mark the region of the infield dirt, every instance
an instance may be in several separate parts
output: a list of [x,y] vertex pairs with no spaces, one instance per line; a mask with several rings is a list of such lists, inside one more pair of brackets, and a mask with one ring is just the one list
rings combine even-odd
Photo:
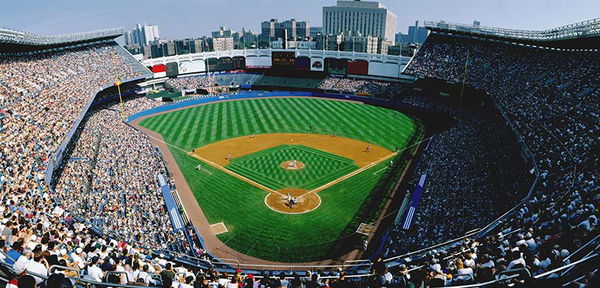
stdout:
[[[288,133],[272,133],[231,138],[194,149],[191,155],[225,172],[268,192],[264,202],[271,209],[281,213],[292,214],[301,214],[316,210],[321,205],[321,200],[317,193],[396,155],[397,154],[387,149],[358,140],[337,136],[318,134]],[[225,168],[233,159],[282,145],[302,145],[347,158],[353,160],[360,169],[341,177],[313,190],[287,188],[276,191]],[[296,198],[297,203],[290,205],[289,196]],[[273,165],[280,165],[280,163],[273,163]]]
[[[370,164],[393,153],[392,151],[369,143],[353,139],[343,137],[319,134],[287,133],[273,133],[271,134],[259,134],[254,136],[245,136],[227,139],[194,149],[193,154],[224,167],[229,165],[230,160],[267,149],[283,145],[302,145],[347,158],[355,161],[356,165],[361,168]],[[231,159],[227,159],[227,154],[231,154]],[[368,146],[370,151],[366,152]]]

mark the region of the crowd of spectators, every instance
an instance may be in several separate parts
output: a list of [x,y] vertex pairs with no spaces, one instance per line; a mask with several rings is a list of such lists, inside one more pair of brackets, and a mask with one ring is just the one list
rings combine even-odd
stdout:
[[[116,256],[120,266],[126,264],[139,274],[144,268],[144,250],[133,247],[155,244],[158,237],[151,232],[162,228],[162,237],[175,238],[165,223],[166,216],[157,203],[163,203],[153,186],[155,173],[156,157],[142,157],[131,153],[150,153],[154,150],[140,135],[127,131],[117,112],[108,106],[88,115],[90,126],[85,128],[67,163],[56,191],[51,191],[43,180],[47,162],[88,103],[100,88],[113,83],[116,73],[122,80],[140,76],[139,71],[122,53],[115,44],[98,44],[93,46],[30,56],[0,58],[0,160],[0,180],[2,213],[0,221],[2,260],[11,267],[15,274],[22,275],[19,286],[42,283],[52,265],[65,266],[78,271],[64,271],[65,276],[85,275],[91,279],[100,280],[97,266],[104,265],[103,270],[107,271],[114,268]],[[84,219],[102,218],[120,237],[100,239]],[[93,189],[86,195],[80,178],[90,167],[91,159],[100,159],[96,165]],[[130,102],[126,104],[127,113],[155,105],[149,100],[142,102]],[[121,189],[122,199],[102,192]],[[23,272],[37,273],[33,283]],[[115,175],[120,175],[124,180],[114,181]],[[59,282],[54,276],[47,284]]]
[[[580,256],[572,253],[598,234],[598,168],[597,143],[600,138],[597,107],[600,65],[598,52],[561,52],[445,36],[431,35],[406,70],[418,76],[460,82],[467,61],[467,84],[488,92],[495,101],[502,118],[488,111],[449,110],[458,124],[431,139],[416,169],[415,177],[427,172],[426,192],[412,230],[403,231],[398,227],[392,232],[384,253],[389,256],[432,244],[459,235],[496,217],[523,197],[530,179],[523,171],[508,129],[498,121],[503,118],[531,155],[538,181],[532,196],[499,225],[495,233],[479,239],[467,239],[459,247],[427,253],[424,261],[415,261],[390,272],[380,260],[374,263],[370,287],[440,286],[471,283],[495,279],[508,270],[526,268],[535,275],[569,263]],[[122,79],[138,75],[109,44],[75,50],[0,60],[0,200],[0,259],[17,277],[7,284],[20,287],[69,287],[74,283],[64,277],[81,277],[101,282],[182,288],[203,287],[348,287],[355,285],[341,272],[335,272],[331,278],[316,273],[306,276],[252,275],[239,270],[233,275],[172,264],[163,256],[151,255],[149,248],[160,248],[183,237],[169,226],[155,176],[166,170],[149,138],[122,122],[119,104],[107,104],[90,111],[79,130],[56,183],[56,191],[50,191],[43,180],[47,162],[97,89],[114,81],[114,68]],[[139,98],[123,103],[127,115],[156,106],[152,100]],[[328,80],[336,83],[326,87],[363,87],[350,82],[359,80]],[[431,101],[412,97],[404,99],[407,103],[440,107]],[[532,280],[523,275],[512,282],[523,285]],[[598,274],[588,276],[581,281],[598,281]],[[52,270],[53,265],[68,267]]]
[[426,175],[425,187],[420,206],[417,210],[410,230],[403,230],[403,223],[393,227],[387,249],[383,255],[388,257],[427,247],[461,236],[466,232],[486,225],[511,208],[526,195],[533,180],[528,167],[521,155],[521,151],[511,131],[493,110],[454,108],[445,101],[427,96],[410,96],[402,100],[406,103],[418,107],[427,108],[450,114],[456,123],[448,129],[433,136],[426,143],[414,173],[407,186],[406,194],[410,194],[419,181],[422,174]]
[[172,78],[167,80],[166,82],[178,90],[189,90],[204,89],[208,87],[213,87],[217,85],[215,77],[210,75],[200,75],[196,76],[184,77],[176,78]]
[[[598,235],[598,149],[599,131],[597,105],[600,75],[600,56],[598,51],[557,51],[526,47],[489,41],[431,34],[405,72],[424,78],[433,78],[458,83],[462,83],[467,63],[466,85],[485,91],[495,100],[496,107],[518,138],[526,154],[531,154],[534,168],[530,171],[538,177],[533,193],[515,212],[501,221],[496,229],[497,233],[476,241],[467,239],[457,252],[431,250],[426,263],[417,267],[409,274],[413,283],[426,283],[433,286],[469,283],[497,279],[503,271],[518,268],[526,268],[534,275],[565,265],[586,254],[571,255]],[[433,138],[418,171],[432,173],[430,166],[440,170],[470,168],[472,161],[478,156],[459,154],[461,165],[455,166],[447,158],[449,151],[466,151],[460,138],[471,135],[477,130],[493,139],[498,130],[469,120],[455,114],[460,130],[453,128]],[[417,240],[433,244],[426,240],[432,232],[434,240],[439,237],[439,227],[429,223],[456,221],[463,222],[472,208],[464,207],[462,211],[446,214],[443,209],[432,211],[427,203],[414,224],[422,223],[428,226],[415,228],[423,238]],[[399,251],[397,243],[415,243],[409,231],[402,231],[397,227],[387,251],[390,255]],[[474,206],[488,201],[469,192],[458,196],[451,192],[450,199],[425,199],[447,208],[443,200],[456,203],[456,196],[472,198]],[[500,197],[515,197],[515,187],[473,187],[476,195],[485,189],[495,188]],[[438,195],[440,178],[428,179],[426,194]],[[480,211],[469,216],[486,218],[488,211]],[[437,158],[451,167],[440,167],[432,157]],[[599,274],[585,278],[597,284]],[[408,101],[424,104],[421,99]],[[446,178],[460,172],[445,174]],[[487,147],[493,153],[499,150]],[[444,145],[444,149],[438,149],[437,145]],[[463,181],[452,178],[457,184]]]
[[[119,103],[101,106],[90,112],[85,123],[80,129],[80,136],[74,144],[73,151],[66,162],[56,185],[56,193],[66,209],[75,213],[85,219],[89,220],[105,233],[132,243],[139,243],[145,247],[166,248],[166,244],[182,240],[182,235],[174,233],[165,211],[164,203],[157,179],[158,174],[166,175],[166,170],[158,152],[150,142],[147,136],[123,122]],[[145,98],[138,98],[124,102],[123,107],[125,115],[129,115],[158,106],[161,103]]]
[[0,145],[0,184],[4,192],[11,193],[27,192],[32,193],[47,189],[43,181],[48,159],[54,153],[81,113],[83,108],[103,85],[110,85],[115,80],[115,70],[122,79],[132,78],[139,75],[109,43],[66,52],[47,53],[34,56],[10,57],[0,59],[0,130],[2,134]]
[[325,90],[331,90],[344,93],[373,96],[380,98],[394,98],[394,96],[403,92],[403,87],[400,83],[396,83],[373,80],[347,78],[331,77],[326,77],[317,88]]
[[186,91],[199,89],[210,90],[211,87],[218,86],[236,86],[244,84],[252,84],[260,78],[262,74],[258,74],[235,72],[237,73],[225,73],[201,75],[187,76],[176,78],[167,79],[166,83],[178,90],[182,90]]

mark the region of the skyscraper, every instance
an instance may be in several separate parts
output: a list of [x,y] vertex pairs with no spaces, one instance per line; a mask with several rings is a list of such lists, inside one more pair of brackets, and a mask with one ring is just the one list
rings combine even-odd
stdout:
[[159,30],[157,25],[145,25],[137,24],[135,28],[125,33],[125,45],[131,46],[136,44],[142,47],[149,45],[151,42],[159,40],[160,36],[159,34]]
[[411,43],[417,43],[421,44],[424,43],[428,35],[428,31],[425,27],[419,26],[419,22],[417,19],[414,26],[409,26],[408,33],[408,42]]
[[261,22],[261,33],[260,37],[263,39],[275,40],[279,38],[284,39],[295,40],[299,38],[305,38],[310,37],[310,24],[305,21],[298,21],[294,19],[287,20],[279,23],[277,19],[270,19],[272,20]]
[[387,40],[393,41],[396,33],[396,15],[385,7],[382,3],[367,1],[348,1],[338,0],[336,6],[323,7],[323,30],[326,35],[355,32],[367,36],[372,36]]

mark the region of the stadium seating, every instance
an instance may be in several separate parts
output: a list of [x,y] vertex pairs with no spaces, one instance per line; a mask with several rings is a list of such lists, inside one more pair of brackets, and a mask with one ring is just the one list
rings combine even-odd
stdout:
[[258,86],[279,87],[287,87],[292,89],[296,88],[305,89],[314,89],[318,87],[322,80],[323,79],[317,78],[305,78],[285,77],[268,75],[264,75],[253,84]]
[[[490,280],[503,271],[524,266],[535,276],[570,263],[586,254],[571,255],[585,244],[597,241],[598,188],[596,172],[598,160],[593,143],[598,141],[597,112],[595,108],[599,94],[597,82],[600,77],[600,68],[598,51],[586,51],[578,52],[545,50],[483,40],[433,34],[419,51],[405,72],[424,78],[432,78],[461,83],[466,61],[468,65],[466,83],[487,92],[495,99],[498,109],[533,158],[535,164],[534,169],[539,181],[526,202],[516,207],[514,215],[502,220],[498,229],[500,233],[468,243],[458,254],[446,251],[440,254],[433,251],[423,269],[429,271],[444,284],[460,284]],[[455,277],[459,273],[473,275],[468,277]],[[430,223],[428,215],[424,215],[424,223]],[[446,218],[455,215],[438,215]],[[480,262],[475,255],[483,256]],[[431,211],[423,210],[422,215]],[[450,257],[451,261],[441,261]]]
[[511,131],[493,111],[476,108],[454,108],[445,101],[425,96],[412,96],[403,98],[402,102],[415,106],[449,112],[456,121],[456,125],[441,133],[434,135],[428,141],[409,184],[408,188],[416,187],[422,174],[427,174],[426,189],[416,214],[411,230],[405,230],[402,223],[393,228],[385,256],[389,257],[417,250],[462,236],[466,232],[486,225],[514,206],[526,196],[533,180],[527,164],[520,155],[521,151]]
[[221,74],[199,75],[168,79],[167,83],[178,90],[188,90],[203,89],[214,86],[228,86],[251,85],[260,77],[260,74],[244,73],[225,73]]
[[329,91],[336,91],[351,94],[366,95],[381,98],[392,98],[396,95],[405,93],[404,88],[401,83],[395,83],[372,80],[331,77],[327,77],[317,88]]
[[[244,282],[244,287],[253,287],[255,281],[271,288],[287,282],[290,287],[347,287],[354,285],[373,287],[443,286],[496,281],[505,277],[513,283],[527,285],[546,277],[563,276],[552,270],[594,256],[598,243],[598,164],[600,59],[598,51],[555,51],[476,39],[435,34],[430,36],[406,70],[408,74],[458,83],[463,82],[465,62],[468,66],[466,84],[486,92],[495,100],[497,112],[453,108],[438,99],[409,95],[400,101],[407,105],[445,110],[457,120],[457,125],[430,140],[409,183],[413,185],[422,172],[430,175],[425,203],[417,213],[413,231],[392,226],[382,254],[387,260],[375,261],[367,277],[346,278],[344,272],[289,273],[280,277],[269,274],[252,276],[226,265],[215,265],[199,244],[196,231],[175,231],[169,221],[156,177],[169,172],[149,137],[121,121],[121,105],[109,102],[87,111],[84,104],[93,99],[95,91],[114,82],[114,69],[121,79],[137,78],[147,72],[116,43],[90,45],[83,47],[31,55],[0,58],[0,178],[2,213],[0,224],[0,280],[15,285],[32,280],[47,287],[88,286],[93,282],[171,287],[215,287]],[[314,82],[294,79],[265,79],[258,81],[285,81],[285,85],[296,85],[350,93],[367,93],[375,96],[405,94],[404,86],[379,81],[332,78]],[[255,83],[259,74],[236,73],[172,79],[168,82],[179,89],[193,89],[206,86]],[[51,190],[43,179],[50,159],[83,111],[85,117],[74,136]],[[133,97],[123,103],[123,111],[129,115],[158,106],[154,100]],[[519,159],[519,148],[532,159],[533,169]],[[483,226],[482,232],[466,238],[459,236]],[[577,282],[599,281],[584,274]],[[447,245],[435,245],[459,237]],[[515,146],[513,135],[523,147]],[[516,275],[509,270],[520,269]]]

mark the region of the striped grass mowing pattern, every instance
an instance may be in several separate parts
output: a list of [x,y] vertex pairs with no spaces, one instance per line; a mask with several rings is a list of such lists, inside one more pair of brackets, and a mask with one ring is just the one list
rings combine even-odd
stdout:
[[[350,237],[351,233],[360,223],[355,223],[362,206],[385,173],[373,173],[387,168],[387,163],[381,163],[318,193],[322,201],[318,209],[307,214],[292,215],[275,212],[264,205],[264,198],[268,193],[256,187],[209,165],[202,165],[210,174],[194,169],[201,162],[175,147],[188,151],[204,145],[229,138],[262,133],[313,133],[334,134],[375,144],[393,151],[396,146],[402,150],[415,130],[414,120],[398,112],[377,107],[349,102],[310,98],[266,98],[214,103],[150,117],[141,121],[140,125],[160,133],[171,146],[171,151],[210,224],[223,221],[229,231],[217,236],[228,246],[242,253],[268,260],[286,262],[305,262],[333,258],[354,247],[348,247],[339,240]],[[260,174],[271,174],[267,170]]]
[[[359,168],[354,163],[352,160],[312,148],[300,145],[282,145],[238,158],[232,160],[226,168],[230,170],[275,190],[286,188],[296,188],[310,190],[314,189],[343,176]],[[279,164],[288,160],[298,160],[307,166],[303,169],[295,171],[282,169]]]
[[225,139],[253,134],[272,133],[298,133],[335,134],[342,136],[375,144],[393,151],[395,147],[402,148],[414,130],[414,123],[409,117],[398,112],[373,106],[343,101],[309,98],[270,98],[221,102],[199,106],[163,114],[141,120],[140,125],[162,134],[163,138],[169,143],[187,151],[211,143]]

